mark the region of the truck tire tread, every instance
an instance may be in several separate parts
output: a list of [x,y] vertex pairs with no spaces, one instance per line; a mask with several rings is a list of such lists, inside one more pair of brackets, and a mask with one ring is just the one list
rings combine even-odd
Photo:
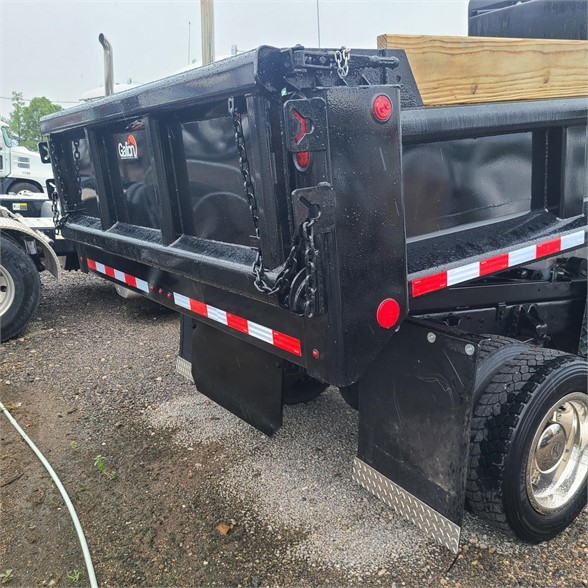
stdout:
[[587,359],[588,355],[588,333],[587,316],[588,308],[585,308],[580,337],[578,349],[578,355]]
[[1,261],[6,271],[10,272],[15,284],[15,297],[12,305],[0,319],[0,342],[4,342],[18,335],[26,326],[36,311],[40,301],[41,285],[38,271],[32,259],[24,250],[18,242],[3,234],[0,238]]
[[520,353],[529,349],[530,346],[517,340],[502,336],[494,335],[490,335],[488,338],[481,341],[479,347],[474,394],[474,406],[496,372],[503,367],[505,363]]
[[534,348],[523,352],[507,362],[493,377],[474,409],[471,430],[470,466],[466,486],[466,494],[469,505],[474,514],[506,532],[512,533],[504,508],[504,500],[502,486],[505,462],[516,426],[525,407],[532,400],[534,392],[556,366],[575,360],[573,356],[552,349]]

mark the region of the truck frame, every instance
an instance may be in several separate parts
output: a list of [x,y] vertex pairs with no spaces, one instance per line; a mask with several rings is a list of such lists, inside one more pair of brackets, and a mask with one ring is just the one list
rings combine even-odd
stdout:
[[264,47],[42,119],[55,180],[52,195],[61,201],[63,235],[76,243],[81,267],[182,313],[180,367],[193,378],[199,391],[270,436],[282,425],[283,402],[305,401],[332,385],[359,411],[359,444],[353,478],[453,551],[458,550],[464,504],[493,524],[532,542],[548,539],[569,525],[586,504],[588,416],[585,351],[586,261],[586,163],[587,101],[581,97],[425,108],[404,50],[310,49],[298,46],[287,49]]

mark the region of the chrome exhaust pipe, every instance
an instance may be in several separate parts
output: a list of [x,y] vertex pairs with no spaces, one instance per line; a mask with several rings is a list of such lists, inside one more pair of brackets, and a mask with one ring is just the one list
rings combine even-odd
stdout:
[[114,78],[113,53],[112,46],[106,38],[104,34],[100,33],[98,39],[104,50],[104,69],[105,91],[105,95],[108,96],[113,94]]

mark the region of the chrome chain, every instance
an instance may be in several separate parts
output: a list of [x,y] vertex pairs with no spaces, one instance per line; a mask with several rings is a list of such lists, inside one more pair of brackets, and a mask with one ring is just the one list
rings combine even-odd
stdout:
[[344,46],[334,52],[334,55],[337,66],[337,73],[341,79],[345,78],[349,72],[349,66],[350,50]]
[[233,120],[235,139],[238,152],[240,169],[243,180],[244,191],[250,210],[257,242],[256,255],[252,268],[255,279],[254,284],[258,291],[271,295],[287,295],[298,269],[298,255],[302,240],[306,243],[304,254],[307,275],[306,282],[307,294],[305,304],[305,316],[311,317],[316,297],[316,259],[318,252],[314,246],[314,237],[313,226],[320,215],[320,213],[313,217],[310,210],[307,220],[302,223],[295,232],[292,239],[291,246],[287,259],[273,284],[268,280],[260,247],[260,236],[258,208],[247,155],[242,120],[242,116],[233,98],[229,104]]

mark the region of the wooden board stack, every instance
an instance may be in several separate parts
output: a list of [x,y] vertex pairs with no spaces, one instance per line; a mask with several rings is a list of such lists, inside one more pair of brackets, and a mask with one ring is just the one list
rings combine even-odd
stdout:
[[406,53],[425,106],[460,104],[532,99],[541,99],[588,96],[588,41],[500,38],[409,35],[393,35],[385,34],[377,37],[378,48],[403,49]]

